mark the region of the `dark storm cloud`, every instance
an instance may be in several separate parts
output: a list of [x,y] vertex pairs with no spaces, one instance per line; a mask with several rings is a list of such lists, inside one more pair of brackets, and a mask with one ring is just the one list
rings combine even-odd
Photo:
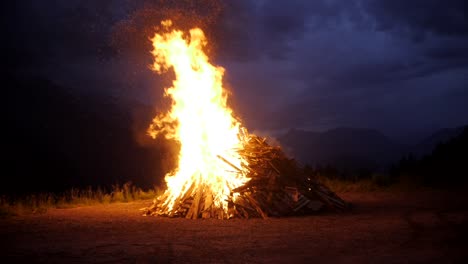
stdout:
[[233,60],[254,60],[266,55],[278,59],[287,59],[288,52],[292,49],[290,42],[300,40],[311,30],[327,28],[332,28],[341,22],[351,22],[357,25],[363,23],[364,19],[359,11],[359,6],[351,1],[307,1],[295,0],[286,2],[278,1],[226,1],[222,17],[219,24],[220,31],[225,32],[219,39],[223,44],[223,55]]
[[374,127],[387,131],[391,129],[405,131],[433,125],[447,126],[458,125],[466,111],[460,107],[467,94],[463,90],[468,72],[468,37],[467,2],[462,0],[428,1],[378,0],[344,1],[334,0],[300,1],[266,1],[162,0],[125,0],[93,1],[89,0],[41,1],[26,0],[14,3],[2,17],[10,37],[6,42],[7,60],[14,67],[43,72],[50,79],[64,82],[69,86],[120,91],[121,96],[151,99],[162,95],[162,91],[153,88],[171,83],[168,76],[160,77],[149,71],[151,43],[149,39],[161,19],[171,18],[183,29],[198,25],[204,29],[209,39],[208,53],[213,60],[226,68],[226,81],[232,92],[236,110],[252,129],[275,130],[292,127],[318,129],[344,125]]
[[[382,31],[391,34],[388,38],[406,38],[413,40],[420,36],[419,42],[424,37],[432,38],[427,43],[423,43],[417,48],[427,49],[427,55],[440,58],[445,54],[450,57],[466,56],[465,42],[460,43],[468,34],[468,5],[466,1],[460,0],[443,1],[437,0],[398,1],[385,0],[337,1],[331,1],[290,1],[286,4],[280,1],[263,1],[259,3],[240,1],[228,6],[232,11],[226,11],[227,20],[236,25],[235,30],[230,30],[229,25],[223,25],[223,29],[237,37],[237,41],[243,45],[237,46],[237,50],[255,50],[255,55],[250,58],[255,59],[259,56],[267,54],[279,59],[286,59],[289,51],[293,48],[291,42],[304,39],[306,35],[324,31],[335,31],[346,27],[354,31],[367,30],[372,33]],[[376,43],[365,43],[366,39],[361,39],[357,39],[363,45]],[[249,39],[241,43],[239,38]],[[337,45],[346,45],[346,42],[340,43],[336,42]],[[347,36],[343,36],[342,40],[347,41]],[[229,48],[225,50],[226,54],[230,52]],[[313,43],[308,43],[313,48]],[[240,51],[234,51],[237,55]]]
[[428,32],[440,35],[459,36],[468,36],[468,2],[461,0],[415,0],[411,1],[397,0],[367,0],[363,2],[364,9],[375,18],[376,24],[378,30],[390,30],[401,31],[408,30],[417,34],[422,32],[423,34]]
[[132,0],[105,0],[101,1],[83,0],[58,1],[52,0],[37,1],[31,0],[24,0],[9,4],[2,21],[8,30],[8,37],[2,46],[10,68],[17,72],[25,72],[43,76],[67,87],[127,94],[131,96],[140,92],[145,95],[136,97],[146,97],[147,89],[141,88],[155,81],[148,69],[151,62],[149,37],[162,19],[172,18],[185,28],[195,24],[198,18],[209,18],[210,13],[216,13],[218,1],[202,0],[198,1]]
[[[239,28],[251,33],[243,35],[256,36],[235,50],[254,50],[255,57],[243,58],[243,64],[227,63],[234,89],[243,89],[248,91],[236,91],[242,102],[246,102],[240,109],[248,109],[252,101],[266,100],[263,110],[246,111],[250,124],[272,130],[288,127],[299,127],[317,129],[341,125],[377,127],[384,130],[405,131],[428,125],[431,121],[441,126],[449,126],[468,121],[454,115],[456,111],[451,111],[450,103],[454,102],[454,108],[460,110],[460,101],[451,96],[455,90],[461,90],[465,87],[468,62],[466,30],[466,5],[464,1],[292,1],[286,5],[279,1],[264,1],[249,10],[254,16],[246,25],[255,23],[254,27],[244,26]],[[447,113],[446,121],[434,121],[438,111]],[[438,82],[428,81],[437,78]]]

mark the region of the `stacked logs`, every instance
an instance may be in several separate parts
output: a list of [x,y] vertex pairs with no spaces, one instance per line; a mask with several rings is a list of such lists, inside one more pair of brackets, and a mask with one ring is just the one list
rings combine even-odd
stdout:
[[313,177],[306,175],[302,167],[293,159],[288,159],[280,147],[271,146],[266,142],[266,138],[262,138],[242,130],[240,138],[244,145],[242,149],[237,150],[244,161],[240,169],[219,155],[218,158],[229,165],[240,173],[247,173],[246,176],[252,180],[243,185],[232,190],[227,200],[228,206],[227,214],[222,208],[218,208],[213,205],[213,198],[208,188],[193,183],[184,196],[176,200],[174,210],[168,211],[163,202],[168,197],[162,196],[155,199],[153,205],[144,209],[144,215],[160,215],[172,217],[183,217],[191,219],[204,218],[216,218],[220,219],[239,218],[254,218],[258,217],[265,218],[269,216],[286,216],[310,214],[326,208],[336,210],[343,210],[347,208],[347,203]]

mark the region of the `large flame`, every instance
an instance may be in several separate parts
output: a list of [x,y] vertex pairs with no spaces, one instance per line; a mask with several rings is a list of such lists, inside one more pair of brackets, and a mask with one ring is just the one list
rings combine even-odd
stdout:
[[167,138],[175,139],[180,142],[180,151],[178,159],[178,168],[173,172],[166,175],[167,190],[160,198],[166,209],[164,213],[171,214],[183,197],[193,196],[197,193],[205,195],[205,208],[207,203],[212,203],[217,208],[227,211],[227,199],[232,189],[244,184],[249,180],[242,171],[242,160],[236,150],[242,147],[239,134],[241,127],[240,122],[233,117],[232,111],[227,105],[227,94],[222,85],[222,79],[225,69],[210,64],[209,59],[202,49],[207,43],[203,30],[197,28],[191,29],[186,37],[181,30],[171,30],[172,22],[168,20],[161,23],[167,33],[156,34],[152,39],[154,49],[152,53],[155,59],[153,67],[159,74],[169,69],[174,69],[176,78],[173,82],[173,86],[165,90],[165,95],[171,97],[173,102],[169,112],[155,117],[148,133],[154,138],[162,132]]

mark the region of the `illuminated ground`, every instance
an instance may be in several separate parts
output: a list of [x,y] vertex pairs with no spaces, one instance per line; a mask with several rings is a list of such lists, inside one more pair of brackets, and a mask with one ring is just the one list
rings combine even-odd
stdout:
[[25,261],[53,263],[57,262],[168,263],[205,262],[209,263],[306,262],[388,263],[421,262],[461,262],[468,254],[468,199],[460,194],[421,191],[413,194],[391,193],[354,193],[341,195],[356,205],[352,211],[344,214],[330,213],[315,216],[262,220],[194,220],[142,217],[138,209],[150,202],[103,205],[69,209],[54,209],[42,214],[0,220],[1,263]]

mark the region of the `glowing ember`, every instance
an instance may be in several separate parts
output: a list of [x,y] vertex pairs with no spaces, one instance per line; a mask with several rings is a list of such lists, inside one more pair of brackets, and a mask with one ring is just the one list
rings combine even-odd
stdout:
[[161,133],[168,138],[178,140],[181,146],[176,171],[166,175],[167,190],[159,199],[161,205],[159,214],[173,215],[180,202],[191,196],[196,200],[203,199],[203,208],[190,208],[196,212],[186,216],[190,218],[198,218],[197,214],[203,210],[221,210],[226,214],[228,209],[227,202],[231,190],[244,184],[249,180],[241,169],[241,163],[245,164],[236,150],[243,148],[239,135],[242,124],[232,116],[232,111],[227,105],[227,92],[222,86],[223,68],[212,65],[203,51],[203,47],[207,44],[203,31],[198,28],[191,29],[188,36],[184,38],[184,32],[177,30],[171,30],[172,22],[167,20],[161,23],[167,32],[163,34],[156,34],[152,39],[154,49],[151,53],[155,56],[154,69],[159,73],[169,69],[174,69],[176,78],[173,82],[173,86],[165,90],[165,94],[173,99],[172,107],[168,113],[155,117],[149,129],[149,134],[154,137]]

